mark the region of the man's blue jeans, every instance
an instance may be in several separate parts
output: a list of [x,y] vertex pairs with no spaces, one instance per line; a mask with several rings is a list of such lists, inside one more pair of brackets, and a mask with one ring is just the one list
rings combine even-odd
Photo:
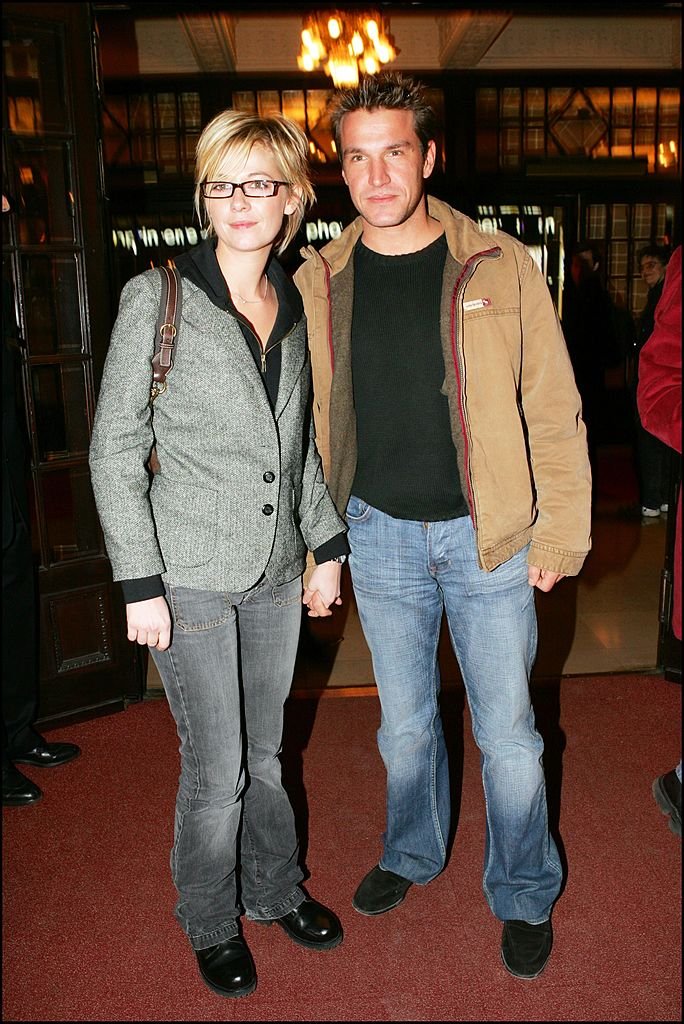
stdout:
[[517,919],[539,924],[548,918],[560,888],[562,872],[556,847],[549,833],[545,784],[542,764],[543,742],[536,728],[529,693],[529,677],[536,653],[537,630],[533,588],[527,582],[527,547],[490,573],[479,568],[474,530],[469,516],[442,522],[396,520],[352,495],[347,508],[352,581],[363,630],[371,652],[382,712],[377,743],[387,771],[387,820],[380,866],[418,883],[427,883],[443,869],[450,823],[450,800],[447,757],[439,709],[438,643],[443,610],[446,614],[452,644],[460,665],[470,709],[474,738],[480,750],[486,810],[486,833],[483,888],[492,912],[501,920]]
[[238,935],[239,912],[236,875],[239,871],[242,902],[250,919],[273,920],[298,907],[305,897],[299,885],[302,880],[292,807],[281,783],[280,753],[283,722],[283,707],[291,686],[301,621],[301,577],[275,588],[264,581],[245,593],[221,593],[166,586],[173,626],[172,643],[166,652],[152,651],[177,727],[180,742],[181,770],[176,804],[174,845],[171,855],[172,876],[179,895],[175,915],[197,950]]

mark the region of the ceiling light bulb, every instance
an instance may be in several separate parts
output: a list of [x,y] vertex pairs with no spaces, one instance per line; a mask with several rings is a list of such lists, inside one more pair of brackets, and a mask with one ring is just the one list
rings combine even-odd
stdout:
[[364,47],[363,41],[360,35],[357,30],[354,34],[351,41],[351,49],[353,54],[358,57],[363,53]]
[[368,11],[364,14],[336,10],[318,14],[303,19],[304,28],[301,33],[302,49],[297,61],[300,68],[307,71],[314,70],[322,66],[337,87],[357,85],[361,71],[371,75],[376,74],[382,67],[395,59],[398,53],[384,30],[385,22],[375,11]]

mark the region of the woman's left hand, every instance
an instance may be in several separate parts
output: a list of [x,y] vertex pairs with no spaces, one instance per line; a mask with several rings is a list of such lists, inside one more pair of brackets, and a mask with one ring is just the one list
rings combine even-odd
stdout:
[[342,601],[340,594],[341,564],[332,560],[316,566],[313,572],[303,595],[303,604],[308,607],[308,616],[313,617],[326,617],[332,614],[330,606],[334,604],[341,605]]

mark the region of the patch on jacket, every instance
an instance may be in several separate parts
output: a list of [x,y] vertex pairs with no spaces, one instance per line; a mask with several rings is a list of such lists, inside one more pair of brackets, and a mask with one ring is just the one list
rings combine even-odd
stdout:
[[488,297],[481,298],[470,300],[463,303],[463,308],[464,312],[470,311],[478,309],[486,308],[492,305],[492,300]]

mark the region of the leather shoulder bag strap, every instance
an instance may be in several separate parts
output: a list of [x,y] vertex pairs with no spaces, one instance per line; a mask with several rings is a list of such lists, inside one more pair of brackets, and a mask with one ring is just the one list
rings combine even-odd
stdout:
[[165,391],[167,386],[166,379],[173,366],[173,355],[178,336],[182,296],[181,277],[175,267],[162,266],[157,268],[160,274],[162,286],[159,313],[155,330],[155,350],[152,360],[153,378],[150,395],[150,402],[154,402],[157,397]]

